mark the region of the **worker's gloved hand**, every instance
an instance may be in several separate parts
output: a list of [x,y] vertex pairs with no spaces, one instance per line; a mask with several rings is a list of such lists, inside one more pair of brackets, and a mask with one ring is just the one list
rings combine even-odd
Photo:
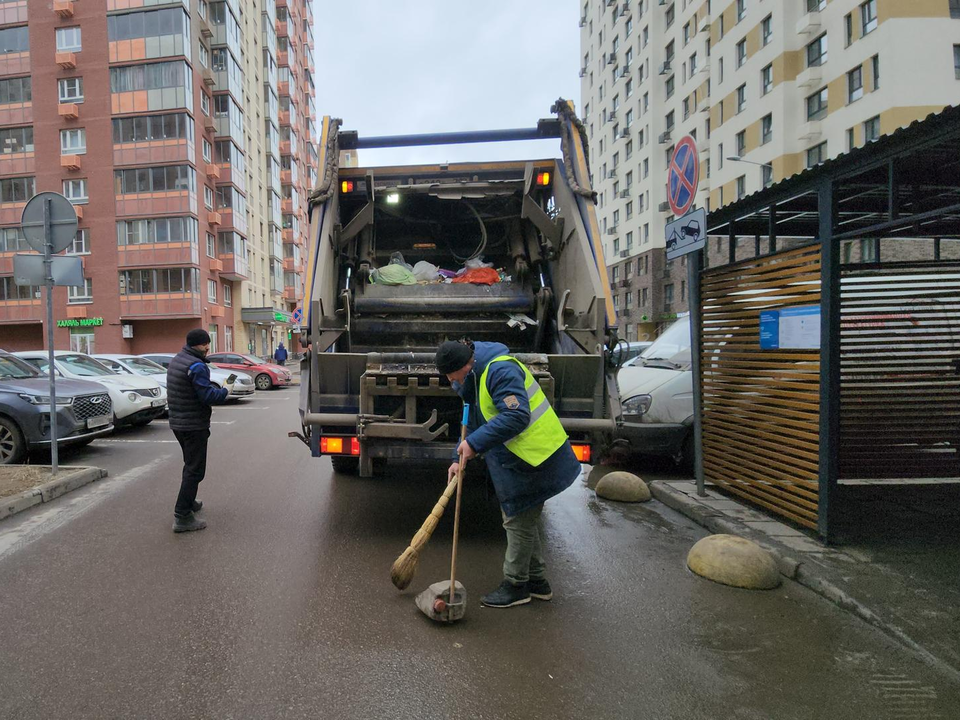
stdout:
[[458,473],[460,465],[459,462],[453,462],[448,469],[448,484],[455,481]]
[[234,390],[234,383],[230,382],[231,383],[225,383],[223,387],[228,390],[228,394],[233,394]]

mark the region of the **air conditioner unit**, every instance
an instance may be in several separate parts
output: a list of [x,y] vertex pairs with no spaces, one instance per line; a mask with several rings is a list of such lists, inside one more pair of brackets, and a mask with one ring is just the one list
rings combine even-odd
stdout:
[[582,78],[586,75],[587,71],[587,67],[585,66],[580,69],[579,73],[579,77]]
[[579,27],[585,27],[587,23],[587,15],[582,15],[579,22]]
[[629,7],[629,3],[625,2],[621,4],[619,12],[621,16],[622,16],[628,13],[630,9]]
[[611,168],[609,169],[608,169],[606,174],[606,178],[616,178],[617,176],[616,168]]
[[630,196],[630,191],[628,190],[624,190],[620,191],[619,196],[621,198],[629,198]]
[[628,257],[628,251],[624,250],[622,251],[620,251],[620,258],[624,258]]
[[661,6],[665,6],[667,4],[667,0],[659,0],[658,4]]
[[661,134],[658,139],[659,144],[669,144],[671,141],[671,133],[668,131]]
[[605,116],[606,118],[606,122],[608,122],[612,121],[616,119],[616,111],[614,110],[609,110],[611,111],[607,111]]
[[618,74],[619,77],[625,77],[629,75],[630,74],[630,70],[629,66],[623,66],[625,67],[621,68]]
[[671,210],[669,202],[661,202],[658,206],[658,211],[661,212],[670,212]]
[[615,225],[610,227],[607,230],[607,234],[610,235],[616,235],[618,232],[618,226]]
[[607,0],[607,1],[606,5],[609,7],[617,4],[617,0]]
[[660,66],[659,71],[659,75],[664,75],[672,71],[671,62],[669,61],[664,61]]
[[616,63],[617,56],[616,52],[612,52],[606,55],[606,64],[611,65]]
[[[620,287],[626,288],[629,287],[630,283],[629,284],[629,279],[625,278],[620,280]],[[622,256],[626,255],[628,251],[623,251]]]

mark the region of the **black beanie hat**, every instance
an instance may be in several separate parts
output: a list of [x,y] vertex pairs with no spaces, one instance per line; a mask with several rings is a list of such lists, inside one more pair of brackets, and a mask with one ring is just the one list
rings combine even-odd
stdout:
[[467,365],[473,356],[473,348],[472,343],[457,341],[445,341],[440,346],[437,351],[435,360],[438,371],[442,374],[450,374],[458,371]]
[[189,331],[186,337],[186,343],[188,347],[193,347],[210,343],[211,339],[207,331],[200,328]]

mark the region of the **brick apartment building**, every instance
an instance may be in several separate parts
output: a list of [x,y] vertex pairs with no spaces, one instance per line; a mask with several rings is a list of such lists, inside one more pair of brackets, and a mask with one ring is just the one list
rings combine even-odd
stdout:
[[61,191],[76,206],[80,228],[69,252],[83,257],[86,286],[54,290],[55,348],[102,352],[175,351],[190,327],[208,328],[218,349],[269,353],[279,339],[288,340],[292,313],[301,295],[307,227],[306,196],[316,179],[311,0],[53,0],[46,2],[0,0],[0,347],[13,350],[45,347],[44,306],[39,288],[16,287],[11,274],[15,252],[32,252],[18,228],[25,202],[38,191]]

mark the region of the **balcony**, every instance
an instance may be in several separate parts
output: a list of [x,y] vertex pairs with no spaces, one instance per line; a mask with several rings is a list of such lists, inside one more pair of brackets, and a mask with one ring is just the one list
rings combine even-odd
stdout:
[[12,52],[0,54],[0,76],[7,76],[31,73],[30,52]]
[[60,103],[58,106],[58,115],[65,120],[76,120],[79,116],[79,105],[74,103]]
[[283,170],[280,174],[280,178],[281,184],[288,185],[293,183],[292,174],[292,170]]
[[209,268],[209,272],[222,272],[223,268],[223,263],[220,259],[216,258],[208,258]]
[[70,69],[74,69],[77,67],[76,54],[72,52],[58,52],[55,56],[55,62],[60,68],[65,70]]
[[277,91],[279,95],[290,95],[290,85],[289,81],[283,81],[278,84]]
[[247,261],[232,254],[219,255],[223,268],[220,272],[221,279],[232,281],[246,281],[249,277],[249,270]]
[[281,155],[291,155],[291,141],[281,141],[279,146],[279,150]]
[[279,114],[279,122],[281,126],[287,125],[291,125],[291,113],[288,111],[281,111]]
[[284,301],[291,302],[296,302],[300,299],[298,294],[296,288],[292,286],[285,286],[283,290],[282,296]]
[[173,242],[169,243],[149,243],[117,246],[119,267],[150,267],[173,266],[199,266],[199,254],[197,244],[188,242]]
[[285,272],[296,272],[300,270],[297,266],[295,258],[291,257],[287,257],[283,259],[283,268]]
[[220,167],[216,164],[206,164],[206,174],[209,179],[219,180],[221,178],[221,174]]
[[213,211],[209,211],[207,214],[207,223],[213,226],[217,226],[221,225],[222,221],[222,217],[221,213]]
[[157,294],[128,295],[120,297],[120,319],[147,318],[198,318],[202,316],[201,309],[201,296],[197,293],[155,293]]
[[822,134],[822,122],[819,120],[811,120],[801,125],[799,135],[800,139],[810,141],[815,140],[820,138]]
[[281,212],[285,214],[291,214],[295,212],[294,205],[292,199],[284,199],[281,203]]
[[0,154],[0,175],[11,176],[23,176],[34,175],[35,171],[35,157],[33,152],[20,152],[16,153],[4,153]]
[[801,17],[796,26],[796,33],[800,35],[812,35],[818,32],[821,27],[820,11],[814,11],[806,14]]
[[801,88],[812,88],[819,87],[822,82],[823,75],[821,66],[813,66],[806,69],[797,76],[797,86]]
[[71,0],[54,0],[53,8],[55,13],[62,19],[68,19],[74,17],[75,3]]
[[116,196],[116,214],[122,217],[134,215],[181,215],[197,213],[197,194],[188,190],[173,190],[165,192],[124,194]]
[[61,168],[71,171],[79,171],[82,167],[81,155],[61,155],[60,162]]
[[114,164],[122,166],[129,165],[159,165],[173,163],[192,163],[197,158],[192,138],[186,139],[171,139],[115,144],[113,148]]
[[43,311],[43,304],[39,298],[31,300],[16,300],[0,301],[0,325],[5,324],[42,323]]
[[0,225],[20,225],[23,208],[25,207],[26,203],[10,203],[4,202],[0,204]]
[[282,239],[283,243],[293,244],[296,240],[294,230],[291,228],[286,228],[282,230]]

